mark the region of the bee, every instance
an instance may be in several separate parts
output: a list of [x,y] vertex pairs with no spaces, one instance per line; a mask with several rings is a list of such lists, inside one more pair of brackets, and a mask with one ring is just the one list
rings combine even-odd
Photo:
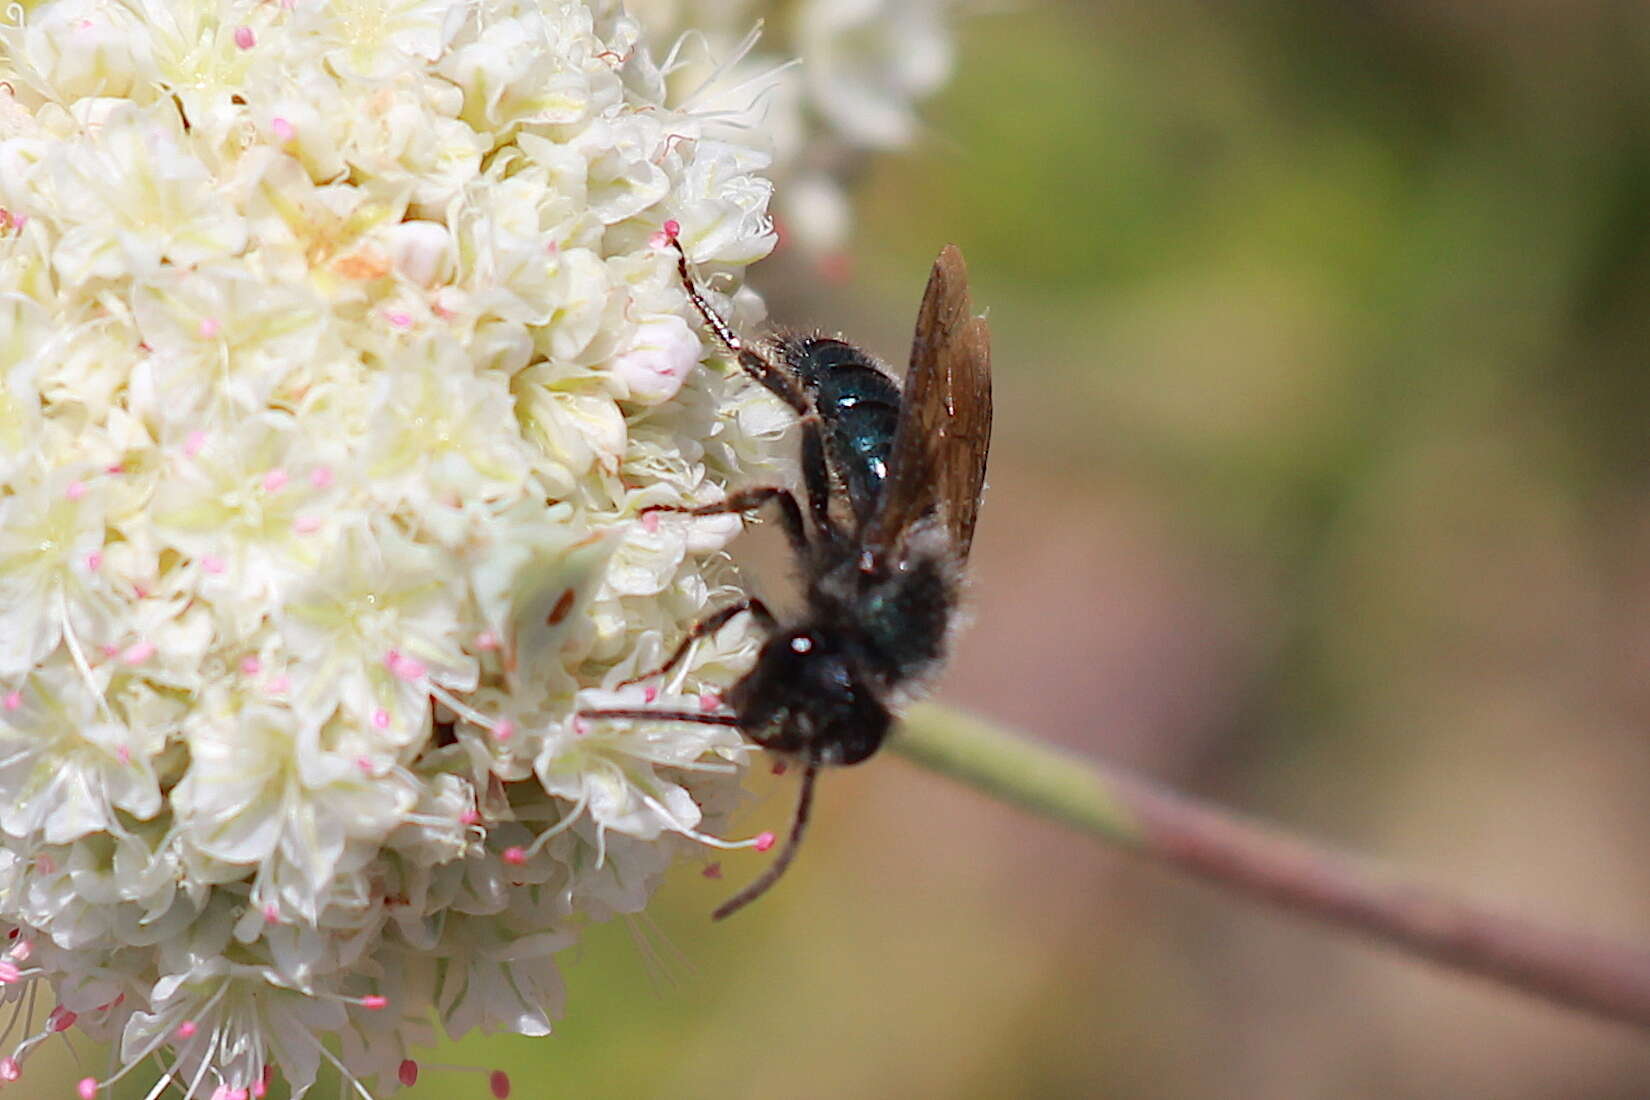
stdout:
[[767,750],[801,761],[802,773],[797,807],[785,846],[762,875],[712,914],[723,920],[773,887],[793,860],[808,825],[817,775],[823,766],[858,764],[876,753],[892,727],[895,709],[912,699],[939,669],[957,621],[962,584],[983,492],[992,418],[989,330],[985,317],[973,316],[962,253],[948,244],[934,262],[921,304],[903,387],[871,355],[849,342],[821,335],[784,334],[752,347],[711,308],[694,282],[673,225],[667,222],[665,236],[677,249],[679,271],[691,304],[744,370],[798,414],[804,507],[786,487],[756,487],[734,492],[720,503],[695,508],[655,507],[696,516],[747,512],[774,504],[804,582],[803,609],[794,621],[781,623],[760,600],[750,596],[722,608],[694,624],[656,675],[678,664],[694,641],[747,613],[768,635],[753,666],[725,695],[725,713],[606,708],[581,712],[586,718],[689,722],[735,727]]

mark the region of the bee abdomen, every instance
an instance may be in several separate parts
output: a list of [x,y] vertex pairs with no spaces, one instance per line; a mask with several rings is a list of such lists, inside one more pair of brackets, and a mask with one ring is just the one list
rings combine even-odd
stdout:
[[804,387],[822,423],[829,464],[846,491],[856,519],[863,526],[875,511],[888,474],[888,461],[900,413],[901,392],[892,378],[866,352],[834,337],[791,337],[780,340],[779,349],[787,366]]

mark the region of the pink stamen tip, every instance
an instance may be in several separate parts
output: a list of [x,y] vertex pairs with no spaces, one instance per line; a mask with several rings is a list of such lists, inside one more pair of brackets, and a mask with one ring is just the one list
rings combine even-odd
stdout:
[[500,742],[507,742],[515,735],[515,728],[513,722],[508,719],[500,719],[493,728],[493,736]]
[[756,837],[754,845],[755,849],[759,852],[765,852],[771,849],[774,845],[776,841],[776,835],[772,832],[763,832]]
[[21,1076],[20,1063],[14,1058],[8,1056],[0,1060],[0,1079],[9,1082],[16,1082]]
[[641,518],[642,526],[645,531],[650,534],[657,533],[660,525],[659,516],[657,512],[650,512],[645,514]]
[[96,1078],[87,1077],[80,1080],[77,1086],[77,1092],[81,1100],[92,1100],[96,1095],[98,1088]]
[[290,121],[282,117],[277,117],[271,120],[271,130],[278,139],[283,142],[290,141],[295,134],[295,129]]
[[20,968],[13,962],[6,960],[0,960],[0,985],[8,985],[19,981],[21,977]]
[[77,480],[69,484],[64,492],[69,500],[78,500],[84,497],[87,491],[87,486],[82,482]]
[[229,1094],[229,1089],[227,1085],[220,1084],[214,1090],[212,1094],[212,1100],[228,1100]]
[[118,475],[126,473],[123,463],[114,463],[105,467],[105,472],[110,475]]
[[699,706],[702,711],[709,712],[717,710],[721,707],[722,703],[721,697],[714,693],[701,693],[699,697]]
[[98,571],[103,563],[103,557],[100,552],[94,551],[87,554],[85,561],[88,569],[91,571]]
[[251,655],[247,655],[241,659],[239,666],[240,671],[245,675],[252,676],[261,671],[261,662],[258,657]]
[[309,475],[309,480],[313,487],[324,488],[333,483],[335,475],[329,467],[321,466],[312,470]]
[[701,872],[702,876],[708,879],[722,879],[722,869],[719,863],[713,862],[706,865]]
[[227,1100],[248,1100],[249,1093],[245,1087],[231,1089],[227,1095]]
[[355,763],[358,770],[364,775],[369,777],[373,775],[374,769],[372,761],[366,757],[362,756],[357,758]]
[[410,1059],[404,1059],[400,1064],[397,1071],[397,1078],[400,1084],[405,1087],[410,1087],[416,1084],[419,1073],[419,1067],[417,1061]]
[[386,318],[391,325],[400,328],[408,328],[412,326],[413,320],[411,316],[404,312],[392,311],[386,313]]
[[236,28],[233,35],[234,41],[238,48],[245,50],[252,48],[256,42],[255,34],[251,28],[243,25]]
[[290,689],[291,684],[289,676],[279,675],[270,679],[265,687],[266,693],[274,695],[286,694]]
[[3,702],[4,708],[9,711],[14,711],[21,706],[22,698],[20,691],[15,690],[5,694]]
[[524,849],[518,846],[513,846],[503,850],[502,859],[508,864],[515,866],[523,866],[527,861],[527,857]]
[[495,633],[489,630],[478,634],[475,641],[476,647],[483,651],[496,650],[499,646],[499,639]]
[[322,522],[318,517],[299,517],[294,521],[293,526],[294,531],[299,534],[312,534],[320,529]]
[[79,1017],[75,1012],[58,1009],[54,1011],[54,1018],[51,1022],[52,1031],[61,1033],[73,1027]]
[[179,1039],[187,1040],[193,1037],[198,1031],[198,1026],[193,1020],[186,1020],[177,1027],[176,1034]]
[[662,227],[663,231],[669,239],[674,239],[679,236],[681,230],[680,223],[674,219],[669,219],[664,222]]
[[582,736],[588,734],[591,728],[588,720],[582,717],[575,717],[572,725],[573,731],[576,736]]
[[388,1003],[387,998],[381,995],[368,995],[362,998],[361,1002],[361,1006],[371,1011],[377,1011],[386,1007]]
[[416,659],[402,655],[392,649],[386,657],[386,663],[394,675],[401,680],[410,682],[415,681],[423,677],[427,670],[425,665]]
[[121,660],[128,665],[137,665],[146,661],[156,653],[156,647],[153,643],[146,641],[139,641],[126,648],[121,655]]
[[274,904],[270,903],[265,906],[263,910],[263,916],[267,924],[276,924],[280,923],[280,915],[278,910]]
[[195,457],[203,448],[207,437],[204,432],[197,429],[188,433],[183,449],[186,456]]
[[251,1096],[260,1100],[268,1094],[268,1085],[267,1080],[261,1079],[253,1084],[250,1091]]
[[372,725],[377,729],[382,730],[388,728],[390,721],[390,717],[387,711],[381,707],[373,711],[371,718]]
[[511,1090],[511,1082],[508,1074],[502,1070],[494,1070],[489,1075],[489,1085],[492,1096],[497,1100],[508,1100]]
[[56,874],[57,866],[54,859],[48,855],[41,855],[36,858],[35,862],[40,873],[48,875]]
[[216,337],[221,330],[221,323],[218,319],[209,317],[200,319],[197,328],[198,335],[203,339],[211,339]]
[[656,701],[658,697],[658,688],[652,685],[645,687],[644,696],[645,702],[650,704]]
[[283,469],[275,468],[266,473],[262,480],[262,485],[265,490],[270,492],[279,491],[289,480],[288,474]]
[[202,556],[201,563],[202,568],[206,573],[215,575],[222,574],[226,569],[226,562],[216,555],[208,554]]
[[32,954],[32,947],[30,941],[20,939],[9,949],[8,954],[14,959],[19,962],[27,961]]
[[480,813],[472,809],[463,812],[459,818],[461,824],[467,826],[474,826],[479,824],[481,820]]
[[117,750],[116,756],[122,764],[130,764],[131,760],[131,753],[129,747],[122,745]]
[[783,760],[775,760],[771,766],[771,773],[776,776],[784,775],[788,770],[788,763]]

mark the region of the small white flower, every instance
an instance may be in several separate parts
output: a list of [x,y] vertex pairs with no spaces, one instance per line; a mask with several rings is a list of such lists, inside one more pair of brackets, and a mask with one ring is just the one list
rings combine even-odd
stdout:
[[651,405],[670,400],[677,392],[702,355],[702,344],[692,328],[679,316],[672,314],[645,319],[638,324],[627,348],[613,359],[610,370],[626,391],[622,396],[643,404]]

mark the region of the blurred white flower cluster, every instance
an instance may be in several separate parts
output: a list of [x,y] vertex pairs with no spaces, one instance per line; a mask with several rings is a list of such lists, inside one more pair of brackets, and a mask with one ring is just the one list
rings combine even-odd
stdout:
[[790,242],[823,258],[844,246],[852,216],[843,184],[861,168],[865,154],[909,146],[921,132],[915,109],[922,99],[939,89],[951,75],[954,49],[951,27],[959,0],[626,0],[625,7],[643,23],[648,42],[664,57],[668,50],[671,86],[691,95],[699,108],[719,120],[718,134],[743,131],[757,136],[772,155],[776,210]]
[[711,725],[580,722],[575,709],[619,702],[703,707],[748,664],[755,642],[740,620],[698,646],[667,684],[616,689],[650,667],[735,578],[720,551],[737,519],[634,523],[640,507],[717,500],[727,487],[784,478],[786,412],[727,365],[709,366],[660,226],[675,219],[690,257],[729,278],[772,247],[765,154],[703,100],[674,100],[637,23],[609,4],[476,0],[51,0],[0,20],[0,931],[0,991],[20,1014],[47,988],[58,1004],[41,1029],[0,1051],[0,1084],[49,1036],[74,1026],[116,1043],[120,1070],[80,1084],[85,1097],[158,1055],[164,1087],[231,1100],[308,1087],[323,1060],[377,1090],[417,1076],[409,1051],[432,1027],[545,1033],[561,997],[553,956],[585,921],[639,909],[671,860],[724,823],[745,750],[736,732]]

